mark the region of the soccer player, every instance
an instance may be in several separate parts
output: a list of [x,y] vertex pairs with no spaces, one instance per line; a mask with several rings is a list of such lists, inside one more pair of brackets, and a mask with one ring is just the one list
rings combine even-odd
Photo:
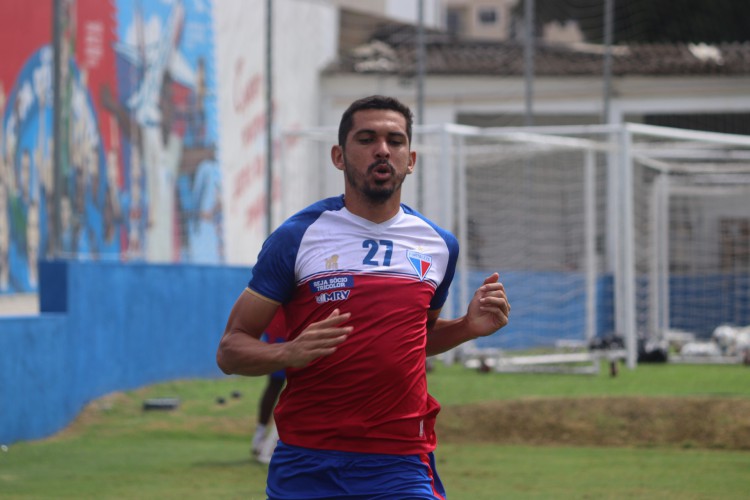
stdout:
[[[425,357],[444,352],[471,339],[491,334],[507,324],[510,307],[497,272],[486,278],[474,294],[465,316],[451,320],[439,318],[455,269],[458,252],[457,238],[400,202],[402,182],[415,168],[416,152],[411,150],[412,113],[403,103],[387,96],[373,96],[354,101],[341,117],[337,144],[331,148],[332,164],[344,173],[344,195],[319,201],[291,217],[272,233],[261,249],[251,279],[231,310],[217,353],[217,363],[225,373],[258,376],[286,368],[287,382],[274,413],[280,439],[270,462],[266,490],[269,499],[300,498],[398,498],[425,499],[446,498],[435,465],[435,418],[441,406],[427,392]],[[282,303],[289,335],[285,343],[269,344],[258,340]]]

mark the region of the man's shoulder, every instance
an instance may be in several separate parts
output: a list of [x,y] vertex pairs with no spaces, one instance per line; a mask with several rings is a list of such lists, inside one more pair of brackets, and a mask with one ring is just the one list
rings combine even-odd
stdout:
[[302,221],[316,220],[322,213],[341,210],[344,207],[343,196],[337,196],[320,200],[299,211],[287,219],[284,223],[298,223]]
[[308,206],[297,212],[285,220],[274,232],[275,233],[287,235],[304,233],[307,228],[320,218],[321,215],[328,212],[341,210],[344,206],[343,199],[340,195],[339,197],[333,197],[320,200]]
[[425,224],[431,227],[435,232],[439,234],[449,247],[453,247],[458,244],[458,240],[452,232],[442,227],[421,213],[405,204],[401,204],[402,209],[405,214],[420,219]]

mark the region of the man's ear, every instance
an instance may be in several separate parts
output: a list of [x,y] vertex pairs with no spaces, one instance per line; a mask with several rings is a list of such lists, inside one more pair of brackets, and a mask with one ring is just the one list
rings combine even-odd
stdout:
[[407,174],[409,174],[413,173],[416,163],[416,159],[417,155],[416,151],[410,151],[409,156],[410,154],[410,162],[408,166],[407,167]]
[[343,171],[345,166],[344,159],[344,154],[343,147],[339,145],[334,145],[331,149],[331,159],[334,166],[338,169]]

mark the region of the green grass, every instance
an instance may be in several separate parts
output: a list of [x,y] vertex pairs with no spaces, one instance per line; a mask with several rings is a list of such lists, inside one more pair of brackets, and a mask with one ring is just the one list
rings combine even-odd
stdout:
[[609,448],[500,447],[489,445],[445,445],[439,447],[438,468],[451,500],[548,499],[737,499],[746,498],[749,486],[750,453],[695,450],[673,450]]
[[[0,498],[17,499],[80,498],[113,499],[263,499],[266,467],[249,460],[249,443],[264,379],[229,377],[221,379],[170,382],[104,398],[89,406],[78,421],[61,434],[45,440],[12,444],[6,452],[0,451]],[[439,470],[451,500],[511,498],[638,498],[721,499],[746,498],[750,487],[750,453],[722,450],[495,446],[489,443],[441,443],[436,454]],[[637,370],[623,370],[613,379],[604,372],[598,376],[526,374],[481,374],[455,366],[439,365],[429,377],[430,390],[444,406],[484,401],[533,397],[571,397],[620,395],[750,397],[750,368],[737,366],[641,365]],[[175,411],[142,411],[142,401],[154,397],[179,397],[182,405]],[[241,398],[231,398],[232,391],[241,391]],[[222,406],[215,401],[220,396],[227,399]]]

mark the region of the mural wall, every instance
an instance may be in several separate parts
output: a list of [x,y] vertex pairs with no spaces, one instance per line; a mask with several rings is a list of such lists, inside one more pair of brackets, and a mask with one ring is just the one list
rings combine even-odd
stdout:
[[54,57],[52,41],[52,2],[35,3],[34,18],[26,22],[22,2],[2,2],[3,9],[12,11],[0,16],[1,30],[24,42],[13,64],[3,62],[0,77],[0,151],[2,155],[0,190],[0,291],[31,291],[37,286],[36,257],[53,255],[98,258],[220,262],[223,256],[220,175],[215,150],[217,132],[213,85],[212,28],[210,6],[204,2],[149,2],[78,0],[61,2],[61,101],[60,172],[54,173],[53,108]]
[[[252,263],[265,236],[266,204],[265,51],[264,0],[156,0],[58,0],[60,72],[59,144],[54,143],[54,86],[53,1],[35,2],[32,10],[25,0],[0,0],[0,156],[0,294],[36,291],[38,284],[36,259],[48,257],[149,262]],[[273,5],[278,9],[279,53],[295,55],[294,65],[278,62],[273,77],[285,83],[274,100],[274,129],[316,126],[317,71],[333,54],[334,29],[335,11],[326,5],[295,0],[283,0]],[[274,177],[274,206],[278,213],[280,177]],[[304,35],[290,42],[288,32]],[[314,40],[304,39],[307,29]]]

